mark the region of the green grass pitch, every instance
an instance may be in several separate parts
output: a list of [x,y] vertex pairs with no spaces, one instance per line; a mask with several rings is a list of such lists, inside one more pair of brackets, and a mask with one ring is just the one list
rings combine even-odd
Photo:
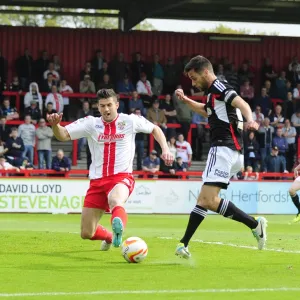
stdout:
[[[108,252],[99,252],[100,241],[91,241],[81,240],[79,235],[80,223],[80,215],[0,214],[0,299],[31,299],[68,300],[119,299],[123,300],[132,299],[192,299],[295,299],[300,296],[300,224],[289,224],[293,216],[266,216],[269,222],[267,251],[260,251],[250,248],[256,246],[256,241],[249,230],[243,225],[219,216],[208,216],[199,229],[190,245],[192,259],[187,261],[174,256],[175,247],[187,224],[188,216],[154,215],[130,215],[125,237],[136,236],[143,238],[148,243],[149,255],[142,264],[129,264],[122,257],[119,249],[112,249]],[[103,225],[109,226],[109,215],[103,217]]]

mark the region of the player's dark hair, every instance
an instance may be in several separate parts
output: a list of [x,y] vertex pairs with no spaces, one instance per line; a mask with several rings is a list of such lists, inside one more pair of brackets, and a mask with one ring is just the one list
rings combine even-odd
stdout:
[[187,73],[192,70],[193,70],[198,73],[201,73],[204,69],[208,69],[209,71],[213,72],[213,68],[211,62],[206,58],[200,55],[193,57],[186,65],[184,69],[184,72]]
[[98,100],[102,99],[106,99],[113,98],[117,101],[117,95],[113,89],[100,89],[97,93]]

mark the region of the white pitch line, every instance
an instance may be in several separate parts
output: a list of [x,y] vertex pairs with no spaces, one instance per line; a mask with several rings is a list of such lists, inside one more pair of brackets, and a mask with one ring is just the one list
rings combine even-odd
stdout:
[[[229,243],[217,242],[213,242],[205,241],[198,239],[193,239],[192,242],[197,242],[205,244],[209,244],[216,245],[232,247],[239,248],[250,249],[257,250],[257,247],[252,246],[240,245]],[[300,250],[292,250],[278,249],[270,248],[266,248],[262,251],[279,252],[284,253],[288,253],[299,254],[300,252]],[[170,237],[157,237],[160,239],[173,240],[176,238]]]
[[4,298],[5,297],[27,297],[48,296],[65,296],[88,295],[114,295],[137,294],[181,294],[200,293],[198,294],[205,293],[236,293],[253,292],[251,293],[260,292],[300,292],[300,288],[294,288],[283,287],[279,288],[255,288],[233,289],[201,289],[179,290],[149,290],[115,291],[101,291],[79,292],[52,292],[30,293],[1,293],[0,297]]

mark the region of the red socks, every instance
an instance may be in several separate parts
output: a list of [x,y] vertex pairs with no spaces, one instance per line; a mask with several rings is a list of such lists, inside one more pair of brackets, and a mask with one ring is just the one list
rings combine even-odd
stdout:
[[112,211],[111,221],[112,223],[112,221],[115,217],[119,217],[122,221],[124,228],[126,227],[128,216],[127,218],[127,214],[124,208],[125,207],[119,206],[115,206]]
[[93,238],[92,236],[91,240],[104,240],[108,243],[111,243],[112,241],[112,233],[110,232],[102,226],[100,225],[98,225],[95,232]]

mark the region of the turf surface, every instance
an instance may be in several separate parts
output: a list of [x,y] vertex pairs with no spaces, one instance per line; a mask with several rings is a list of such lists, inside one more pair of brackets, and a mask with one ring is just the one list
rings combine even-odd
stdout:
[[[125,237],[138,236],[146,240],[149,248],[149,255],[142,264],[129,264],[122,257],[118,248],[107,252],[99,252],[99,241],[84,241],[79,238],[80,215],[0,214],[0,299],[47,299],[51,300],[66,299],[125,299],[234,299],[293,299],[300,296],[300,224],[289,225],[292,216],[266,216],[269,222],[267,247],[271,251],[259,251],[254,249],[234,247],[234,245],[256,247],[256,241],[249,230],[242,225],[218,216],[208,216],[190,244],[190,250],[193,256],[190,261],[180,259],[174,255],[175,247],[185,228],[189,216],[130,215]],[[298,290],[266,290],[261,291],[257,289],[276,289],[281,288],[298,288]],[[102,224],[109,227],[109,216],[105,216]],[[124,291],[138,291],[137,294],[122,293]],[[11,295],[17,293],[34,293],[30,295]],[[215,243],[203,243],[199,240],[207,242],[223,242],[223,245]],[[112,291],[112,294],[103,294],[104,291]],[[37,293],[50,293],[46,295]]]

